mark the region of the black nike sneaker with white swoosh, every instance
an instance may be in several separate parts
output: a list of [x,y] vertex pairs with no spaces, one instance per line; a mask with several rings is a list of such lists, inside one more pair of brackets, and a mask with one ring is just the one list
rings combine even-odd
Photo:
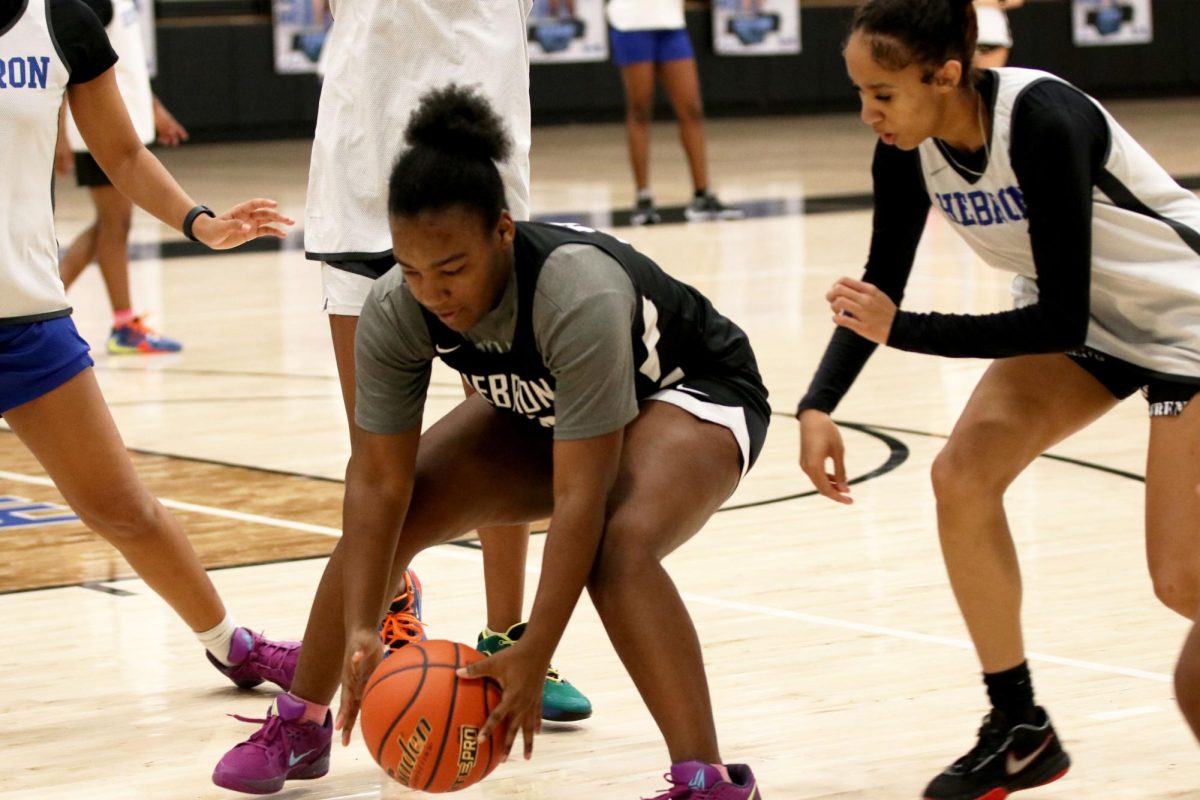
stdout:
[[994,710],[984,719],[976,746],[935,778],[924,791],[924,800],[1003,800],[1012,792],[1043,785],[1061,778],[1070,767],[1070,758],[1063,749],[1045,710],[1038,705],[1033,723],[1011,725],[1001,712]]

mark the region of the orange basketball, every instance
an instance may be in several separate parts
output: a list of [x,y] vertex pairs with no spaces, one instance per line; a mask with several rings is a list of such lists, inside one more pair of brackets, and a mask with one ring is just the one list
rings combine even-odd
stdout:
[[480,747],[477,737],[487,718],[500,701],[501,691],[493,681],[459,679],[454,671],[485,657],[470,646],[443,640],[430,640],[409,644],[386,658],[369,678],[361,707],[361,730],[372,756],[391,778],[410,788],[433,793],[455,791],[472,785],[486,777],[500,761],[504,730],[496,730]]

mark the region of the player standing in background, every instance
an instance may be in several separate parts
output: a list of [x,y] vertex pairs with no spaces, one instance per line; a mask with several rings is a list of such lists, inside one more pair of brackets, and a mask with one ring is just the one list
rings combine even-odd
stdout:
[[631,221],[634,225],[659,223],[661,219],[649,187],[650,136],[656,79],[662,83],[679,123],[681,140],[689,166],[694,192],[692,200],[685,209],[685,218],[694,221],[744,218],[744,211],[723,205],[710,189],[699,80],[692,48],[685,24],[683,0],[609,0],[607,8],[614,62],[619,66],[626,97],[626,129],[628,148],[636,186],[636,205]]
[[[109,354],[148,354],[181,351],[180,342],[154,332],[133,309],[130,290],[128,242],[133,210],[132,202],[113,187],[108,177],[91,156],[65,103],[56,154],[56,172],[64,176],[74,167],[78,186],[87,187],[97,214],[95,221],[75,238],[65,251],[59,265],[60,275],[67,289],[93,260],[99,265],[113,312],[113,326],[107,341]],[[139,138],[146,145],[156,140],[166,146],[176,146],[188,138],[187,132],[152,93],[141,29],[141,17],[136,0],[84,0],[105,25],[109,40],[119,59],[115,67],[117,83]]]
[[64,92],[89,148],[118,191],[162,221],[212,248],[226,249],[263,235],[284,237],[277,225],[293,223],[274,211],[274,200],[249,200],[220,215],[194,203],[146,148],[132,125],[114,74],[117,58],[97,17],[79,0],[26,0],[0,3],[0,61],[6,68],[0,83],[0,151],[7,165],[0,186],[0,414],[45,470],[81,521],[116,547],[146,584],[167,602],[203,643],[212,664],[239,686],[250,687],[268,679],[286,688],[291,684],[299,643],[274,643],[233,622],[176,519],[147,490],[136,473],[95,379],[87,344],[78,336],[58,270],[51,179]]
[[[977,21],[969,0],[870,0],[858,9],[844,52],[850,76],[860,95],[863,119],[879,136],[873,164],[875,207],[870,251],[863,280],[840,279],[827,295],[838,327],[800,408],[802,467],[823,495],[850,503],[840,435],[829,416],[878,344],[942,356],[993,358],[932,468],[940,541],[953,590],[978,654],[991,704],[975,747],[932,781],[924,793],[929,800],[983,800],[1056,780],[1070,764],[1045,710],[1036,704],[1021,631],[1021,575],[1003,504],[1006,489],[1036,457],[1140,390],[1147,396],[1150,418],[1145,491],[1147,556],[1156,594],[1163,603],[1191,621],[1200,610],[1200,498],[1194,490],[1200,476],[1200,403],[1190,402],[1200,388],[1200,332],[1194,311],[1200,301],[1200,199],[1181,188],[1097,102],[1052,74],[1025,69],[972,70]],[[1013,310],[985,315],[918,313],[898,309],[931,204],[985,262],[1015,274]],[[1195,632],[1181,668],[1181,704],[1196,724]]]
[[974,65],[978,69],[996,68],[1006,66],[1013,46],[1013,41],[1007,11],[1024,5],[1024,0],[974,0],[978,26],[978,33]]

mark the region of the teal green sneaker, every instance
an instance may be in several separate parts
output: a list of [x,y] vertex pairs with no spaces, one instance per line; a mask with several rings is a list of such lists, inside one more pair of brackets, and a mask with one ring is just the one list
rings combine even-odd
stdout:
[[[548,668],[543,690],[542,707],[542,718],[549,721],[564,722],[579,721],[589,718],[592,714],[591,702],[577,689],[560,675],[557,669],[552,665]],[[522,622],[513,626],[506,632],[497,633],[485,628],[479,635],[476,649],[486,655],[491,655],[513,645],[524,633],[527,623]]]

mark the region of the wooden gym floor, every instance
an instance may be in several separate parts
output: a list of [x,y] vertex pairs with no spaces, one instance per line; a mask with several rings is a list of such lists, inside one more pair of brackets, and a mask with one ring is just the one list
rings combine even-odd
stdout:
[[[970,746],[985,703],[977,665],[947,584],[936,541],[928,467],[985,364],[880,350],[840,409],[857,504],[845,509],[814,495],[796,466],[797,426],[790,416],[831,333],[823,293],[837,276],[859,274],[868,241],[870,132],[851,115],[708,122],[712,183],[727,202],[751,202],[763,215],[743,222],[619,229],[619,233],[701,290],[751,334],[777,413],[762,459],[723,512],[668,562],[703,636],[725,759],[751,763],[770,800],[886,800],[916,797],[929,778]],[[281,638],[300,636],[325,557],[338,535],[342,473],[349,448],[315,265],[304,260],[298,234],[281,249],[208,256],[178,245],[179,235],[140,215],[135,222],[134,298],[154,326],[186,344],[177,357],[108,357],[103,350],[109,311],[97,270],[90,270],[71,291],[78,327],[95,347],[96,371],[143,477],[181,518],[237,619]],[[109,547],[80,526],[13,435],[0,431],[0,532],[5,542],[0,587],[0,798],[226,798],[208,779],[218,757],[255,729],[225,714],[261,715],[271,699],[267,691],[237,692],[211,670],[191,635]],[[1007,504],[1024,567],[1026,630],[1036,685],[1076,763],[1067,778],[1028,797],[1157,800],[1200,796],[1198,753],[1174,706],[1169,672],[1187,625],[1155,602],[1144,566],[1141,485],[1147,426],[1143,401],[1135,398],[1037,463],[1014,485]],[[658,734],[585,600],[568,629],[555,664],[595,702],[596,716],[582,724],[549,726],[529,763],[514,760],[461,797],[614,800],[654,795],[668,760]],[[620,223],[633,195],[619,126],[581,126],[535,130],[534,213]],[[195,198],[219,209],[252,195],[276,196],[287,213],[303,218],[306,142],[185,147],[163,158]],[[982,313],[1008,304],[1007,278],[981,265],[946,225],[931,220],[905,306]],[[446,545],[419,558],[431,636],[472,642],[484,619],[479,552]],[[1194,131],[1200,100],[1112,103],[1112,110],[1176,176],[1200,177]],[[408,796],[382,776],[359,742],[335,750],[332,774],[314,783],[291,783],[281,798],[313,800]],[[653,186],[660,205],[681,205],[690,191],[674,129],[666,122],[654,131]],[[68,183],[59,190],[60,241],[64,244],[91,219],[87,197]],[[436,372],[428,419],[445,412],[460,396],[452,374]],[[542,539],[535,536],[528,568],[538,569]]]

